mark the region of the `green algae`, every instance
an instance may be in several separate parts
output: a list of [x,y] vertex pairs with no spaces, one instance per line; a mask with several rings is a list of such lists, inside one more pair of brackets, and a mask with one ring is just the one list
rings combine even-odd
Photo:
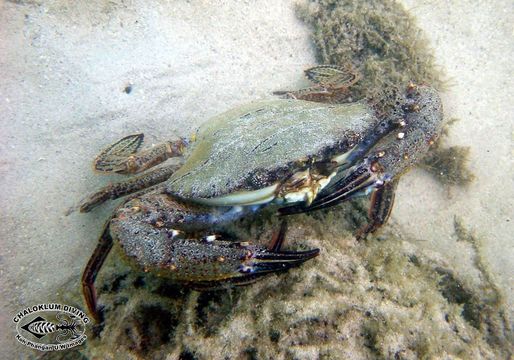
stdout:
[[451,127],[460,119],[452,118],[447,121],[443,127],[441,135],[433,146],[431,151],[422,161],[419,166],[433,175],[444,187],[459,186],[467,186],[476,178],[468,167],[470,152],[470,147],[464,146],[453,146],[447,147],[443,146],[443,142],[449,137]]
[[481,278],[480,288],[477,293],[480,297],[480,306],[474,314],[479,318],[480,330],[485,333],[489,342],[503,348],[509,348],[514,340],[514,335],[511,323],[506,311],[507,307],[505,298],[491,269],[485,257],[483,244],[485,240],[473,231],[466,227],[462,218],[454,216],[454,228],[458,241],[469,242],[474,254],[473,261],[474,265],[479,271]]
[[444,83],[442,72],[435,64],[435,60],[426,40],[410,14],[400,5],[394,1],[371,0],[367,1],[337,0],[321,0],[302,3],[298,6],[298,13],[301,19],[311,26],[313,39],[319,63],[345,66],[350,65],[361,74],[361,79],[350,89],[352,99],[366,98],[378,100],[393,89],[403,89],[411,81],[420,84],[428,84],[440,90]]
[[446,186],[465,186],[469,184],[474,180],[474,176],[467,166],[469,160],[470,148],[461,146],[453,146],[446,148],[436,147],[425,157],[420,165],[421,167],[431,173],[441,183]]

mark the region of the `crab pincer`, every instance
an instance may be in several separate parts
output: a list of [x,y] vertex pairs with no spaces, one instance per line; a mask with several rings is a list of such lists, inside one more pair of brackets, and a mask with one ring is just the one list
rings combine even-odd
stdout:
[[[180,231],[140,223],[137,228],[129,221],[112,219],[110,226],[122,236],[136,236],[134,241],[124,241],[120,243],[130,261],[143,270],[183,284],[197,290],[215,290],[233,286],[245,285],[251,283],[268,274],[281,272],[300,265],[319,254],[319,248],[303,251],[281,251],[286,229],[284,225],[273,237],[270,247],[255,245],[245,242],[236,242],[221,240],[219,235],[208,235],[198,239],[189,238]],[[114,243],[107,226],[87,266],[82,277],[83,292],[89,312],[97,322],[101,321],[94,282],[99,271]]]
[[[268,274],[281,272],[300,265],[305,262],[319,255],[319,249],[313,249],[302,251],[282,251],[281,249],[285,236],[286,227],[284,222],[279,232],[275,233],[269,247],[252,245],[247,242],[232,242],[220,240],[210,240],[211,247],[206,249],[208,256],[208,262],[212,262],[220,270],[213,280],[208,280],[204,277],[199,281],[197,280],[190,284],[191,287],[198,290],[212,290],[226,287],[228,285],[245,285],[251,283]],[[211,255],[219,251],[225,253],[225,256],[221,255],[218,257]]]

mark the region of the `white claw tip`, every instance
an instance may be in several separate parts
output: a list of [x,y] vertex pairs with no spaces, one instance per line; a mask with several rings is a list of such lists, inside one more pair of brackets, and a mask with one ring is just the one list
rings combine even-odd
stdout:
[[208,235],[210,236],[206,236],[205,239],[207,242],[211,242],[215,240],[216,239],[216,235]]
[[249,266],[243,265],[241,265],[239,269],[240,272],[243,273],[249,273],[253,272],[253,268]]
[[403,139],[405,135],[405,133],[401,132],[397,134],[397,138],[399,139]]

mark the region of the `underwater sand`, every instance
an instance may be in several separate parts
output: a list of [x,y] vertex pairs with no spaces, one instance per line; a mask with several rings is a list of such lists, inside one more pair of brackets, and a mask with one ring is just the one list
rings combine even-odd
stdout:
[[512,310],[514,306],[514,149],[513,144],[514,104],[510,100],[514,87],[512,76],[514,72],[514,41],[513,37],[514,5],[508,1],[489,1],[485,2],[465,1],[403,1],[406,7],[418,20],[418,24],[430,41],[435,53],[436,61],[445,70],[449,80],[448,89],[442,96],[446,117],[460,119],[451,127],[446,143],[450,146],[456,145],[469,146],[471,151],[469,165],[476,178],[469,186],[462,188],[454,187],[448,192],[419,169],[415,169],[404,177],[400,183],[393,218],[406,234],[427,240],[419,245],[441,253],[463,272],[467,271],[471,255],[468,248],[456,240],[454,229],[454,215],[461,217],[466,226],[474,230],[482,239],[484,255],[506,296]]
[[[137,1],[129,5],[101,1],[81,2],[76,9],[61,1],[37,2],[2,2],[0,10],[0,129],[1,238],[0,277],[2,291],[0,319],[1,334],[0,345],[6,358],[27,357],[32,353],[16,342],[11,319],[14,313],[25,306],[55,300],[63,284],[78,280],[113,204],[89,214],[64,216],[65,211],[87,193],[113,179],[92,174],[90,161],[102,147],[128,134],[143,131],[148,145],[175,135],[186,136],[210,116],[247,101],[271,97],[273,90],[303,86],[302,70],[316,63],[308,29],[295,17],[293,3],[268,1],[242,3],[225,2],[215,8],[206,1],[193,4],[183,0],[171,3]],[[455,214],[483,240],[483,254],[512,310],[514,303],[514,245],[512,241],[514,205],[513,131],[512,126],[514,85],[512,81],[514,52],[513,34],[514,8],[510,1],[477,2],[473,1],[402,1],[419,20],[434,49],[438,63],[446,70],[451,85],[443,97],[447,118],[456,117],[460,119],[451,129],[447,144],[471,146],[470,166],[477,179],[466,188],[446,189],[422,170],[415,169],[401,179],[390,225],[394,231],[422,241],[415,244],[443,258],[459,272],[479,274],[472,265],[474,253],[468,244],[455,241],[454,220]],[[130,94],[124,91],[130,85]]]

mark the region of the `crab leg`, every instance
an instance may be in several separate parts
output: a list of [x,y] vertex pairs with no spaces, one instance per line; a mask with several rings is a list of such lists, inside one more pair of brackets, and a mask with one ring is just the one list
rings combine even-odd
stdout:
[[304,73],[309,80],[315,84],[314,86],[307,88],[294,91],[276,91],[272,93],[275,95],[284,95],[291,98],[296,99],[321,102],[335,98],[338,95],[347,91],[349,87],[355,84],[360,79],[360,75],[355,69],[348,67],[343,67],[335,65],[320,65],[307,69]]
[[113,245],[113,240],[110,234],[109,228],[110,220],[105,226],[103,232],[95,249],[87,264],[82,277],[82,287],[85,301],[89,311],[97,323],[101,321],[101,316],[98,311],[96,290],[94,284],[96,277],[111,249]]
[[272,237],[272,239],[269,245],[268,246],[268,250],[272,252],[279,252],[282,246],[285,239],[285,235],[287,231],[287,221],[283,220],[281,224],[279,231],[274,233]]
[[318,65],[304,71],[305,76],[312,82],[329,89],[337,89],[348,88],[357,82],[360,78],[359,72],[350,66],[324,65]]
[[186,146],[185,140],[181,139],[171,142],[171,141],[162,143],[155,146],[150,149],[142,151],[138,151],[143,141],[144,134],[136,134],[125,137],[104,149],[96,158],[93,163],[94,171],[109,173],[130,174],[139,173],[164,161],[171,157],[181,156]]
[[[90,211],[104,202],[111,199],[112,200],[139,191],[167,180],[177,169],[179,165],[171,165],[152,170],[139,176],[118,183],[110,184],[106,186],[82,200],[78,206],[80,212],[85,213]],[[76,209],[72,208],[67,212],[70,213]]]
[[395,191],[398,183],[397,179],[387,183],[383,186],[373,191],[371,197],[371,204],[368,213],[369,223],[359,229],[356,235],[357,239],[365,238],[370,233],[372,233],[379,229],[389,218],[394,203]]

